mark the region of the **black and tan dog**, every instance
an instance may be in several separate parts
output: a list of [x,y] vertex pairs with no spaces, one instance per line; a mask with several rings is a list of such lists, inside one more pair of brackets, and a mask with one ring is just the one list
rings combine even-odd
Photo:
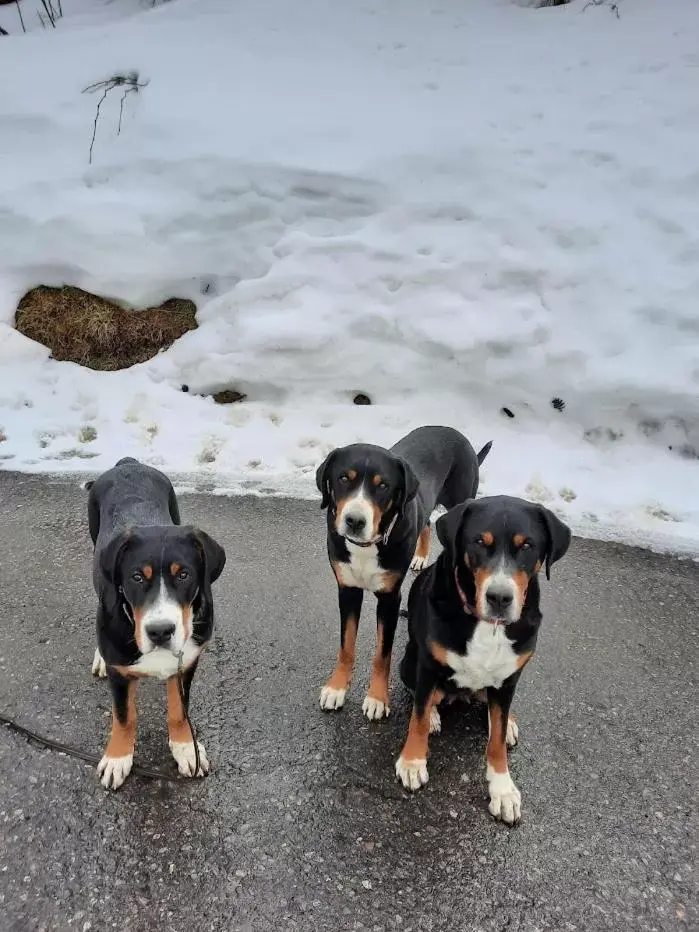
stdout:
[[174,489],[166,475],[131,458],[122,459],[89,486],[88,516],[90,533],[94,544],[93,582],[99,601],[96,626],[98,647],[93,661],[93,673],[108,677],[113,697],[112,735],[97,769],[104,787],[117,789],[132,770],[136,731],[136,684],[145,675],[166,681],[169,745],[180,772],[186,776],[203,776],[209,771],[209,763],[202,743],[195,749],[186,715],[191,684],[201,651],[212,636],[214,618],[211,585],[221,574],[226,560],[224,549],[205,533],[192,527],[182,527]]
[[538,574],[544,564],[549,579],[551,565],[563,557],[569,547],[571,532],[549,509],[515,498],[497,495],[463,503],[436,520],[437,535],[444,548],[437,561],[415,580],[408,599],[409,639],[400,669],[402,681],[415,695],[407,739],[396,764],[396,774],[406,788],[415,791],[428,781],[427,760],[429,734],[441,731],[441,719],[437,708],[441,700],[469,690],[488,700],[489,734],[486,754],[491,814],[509,824],[520,820],[522,798],[508,771],[507,747],[516,744],[519,730],[509,713],[516,686],[523,669],[534,653],[541,619]]
[[338,584],[340,620],[340,648],[333,673],[321,691],[320,706],[327,711],[342,708],[353,673],[356,639],[364,591],[371,591],[377,596],[377,644],[369,688],[363,704],[364,715],[373,720],[389,715],[389,681],[392,647],[400,608],[401,586],[408,569],[422,570],[430,550],[430,515],[438,504],[448,508],[476,494],[479,480],[479,468],[490,448],[490,442],[477,455],[468,440],[452,427],[419,427],[388,450],[361,442],[332,451],[316,472],[317,485],[322,494],[321,508],[327,508],[328,556]]

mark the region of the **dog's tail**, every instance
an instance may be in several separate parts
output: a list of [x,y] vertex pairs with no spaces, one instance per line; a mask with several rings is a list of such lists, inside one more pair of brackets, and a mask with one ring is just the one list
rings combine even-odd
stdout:
[[487,442],[483,448],[479,451],[477,455],[477,460],[480,467],[486,457],[490,451],[492,446],[492,441]]

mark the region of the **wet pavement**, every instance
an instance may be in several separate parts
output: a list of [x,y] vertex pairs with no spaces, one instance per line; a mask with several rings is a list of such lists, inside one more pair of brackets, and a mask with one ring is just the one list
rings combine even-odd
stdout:
[[[101,789],[92,766],[34,745],[3,727],[0,731],[0,930],[280,930],[523,930],[668,930],[696,928],[697,757],[696,724],[699,565],[634,549],[576,539],[544,590],[544,623],[535,660],[527,667],[515,699],[521,742],[511,756],[511,770],[523,796],[523,821],[512,830],[489,816],[483,758],[487,728],[481,708],[453,707],[443,714],[443,733],[431,741],[430,784],[413,798],[396,784],[393,767],[408,725],[409,699],[395,674],[405,637],[403,622],[395,643],[391,718],[371,724],[360,714],[374,640],[373,598],[365,599],[355,680],[343,712],[322,713],[318,691],[332,667],[339,638],[335,583],[325,560],[324,517],[312,501],[186,495],[180,500],[184,521],[201,525],[227,548],[228,565],[216,586],[217,631],[194,681],[191,713],[214,769],[205,781],[153,782],[133,775],[117,794]],[[78,482],[0,473],[0,712],[55,740],[101,755],[111,718],[108,685],[89,675],[95,640],[85,493]],[[175,771],[167,749],[164,686],[146,682],[140,688],[137,763]]]

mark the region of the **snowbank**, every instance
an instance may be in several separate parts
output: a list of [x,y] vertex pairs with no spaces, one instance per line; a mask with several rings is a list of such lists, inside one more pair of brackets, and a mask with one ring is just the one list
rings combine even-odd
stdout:
[[[465,431],[476,445],[495,440],[484,474],[484,492],[505,491],[547,501],[583,532],[699,550],[699,112],[697,108],[699,5],[692,0],[620,0],[620,16],[578,2],[552,9],[527,9],[509,0],[377,1],[371,9],[314,0],[292,7],[280,0],[176,0],[148,11],[138,0],[66,1],[58,29],[17,36],[10,6],[0,10],[0,24],[14,33],[0,40],[0,102],[4,155],[0,177],[0,398],[1,462],[8,468],[44,471],[102,469],[127,452],[213,487],[315,494],[313,468],[331,446],[361,439],[388,445],[419,422],[448,423]],[[145,306],[177,294],[197,301],[199,328],[152,361],[122,373],[96,373],[54,360],[11,328],[16,300],[37,282],[76,285]],[[127,97],[119,136],[119,90],[101,105],[92,164],[87,161],[98,94],[80,94],[89,84],[134,70],[147,87]],[[199,395],[229,387],[248,393],[248,402],[224,408]],[[357,391],[371,395],[372,407],[352,406]]]

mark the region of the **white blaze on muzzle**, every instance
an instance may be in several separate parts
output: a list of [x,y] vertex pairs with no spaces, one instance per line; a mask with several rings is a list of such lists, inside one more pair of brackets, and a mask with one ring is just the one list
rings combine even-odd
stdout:
[[[184,613],[188,606],[181,605],[168,591],[163,578],[161,577],[159,591],[155,601],[151,603],[141,616],[141,634],[142,642],[141,653],[147,653],[156,649],[161,648],[177,653],[181,652],[187,639],[184,622]],[[157,643],[158,632],[173,625],[174,629],[166,643]],[[148,627],[153,627],[150,635]]]
[[374,506],[370,498],[366,495],[364,485],[351,497],[343,501],[342,506],[338,511],[336,523],[338,532],[342,536],[361,543],[367,543],[373,540],[375,536],[374,521],[375,513]]
[[517,621],[520,617],[522,609],[522,592],[512,576],[516,568],[508,566],[503,560],[483,585],[479,587],[476,609],[479,616],[486,620],[501,620],[506,623]]

